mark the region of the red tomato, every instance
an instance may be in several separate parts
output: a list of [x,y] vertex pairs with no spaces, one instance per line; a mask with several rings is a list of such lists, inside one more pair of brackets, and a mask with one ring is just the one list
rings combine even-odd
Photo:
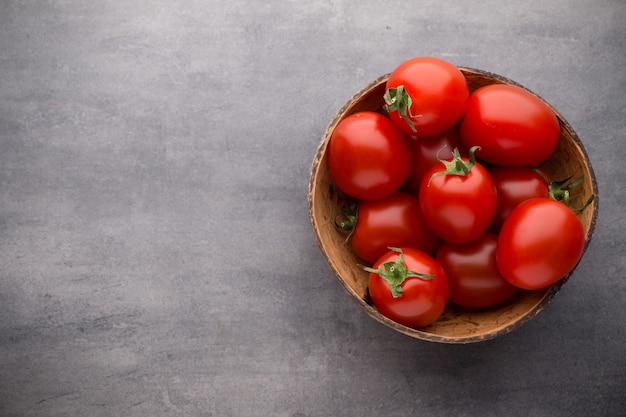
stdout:
[[455,148],[459,149],[461,156],[468,157],[468,152],[460,138],[459,129],[459,125],[455,124],[450,128],[438,134],[428,137],[421,138],[413,135],[409,135],[409,141],[411,148],[411,154],[412,158],[411,169],[407,180],[404,185],[404,189],[413,194],[417,195],[423,178],[428,170],[442,159],[449,159],[453,157],[452,153]]
[[369,291],[373,304],[381,314],[403,325],[417,329],[427,326],[437,320],[444,311],[448,301],[449,291],[448,281],[444,270],[435,259],[423,252],[412,248],[391,249],[377,261],[372,268],[363,268],[369,271]]
[[465,114],[461,123],[461,138],[467,147],[480,146],[480,150],[475,154],[478,159],[499,165],[508,166],[529,166],[538,165],[549,157],[555,151],[560,134],[560,125],[554,112],[544,101],[521,87],[503,84],[494,84],[479,88],[470,96]]
[[545,288],[560,280],[576,266],[580,259],[584,250],[585,236],[582,224],[574,212],[563,203],[547,198],[533,198],[522,203],[516,207],[505,221],[499,234],[496,258],[499,271],[506,280],[519,288],[530,290]]
[[340,228],[350,231],[349,241],[356,254],[369,264],[372,264],[388,251],[388,247],[410,247],[419,249],[433,256],[441,242],[440,238],[431,231],[423,218],[418,197],[404,192],[399,191],[388,196],[374,200],[363,200],[357,203],[356,212],[353,216],[348,216],[348,221],[343,223]]
[[423,137],[435,135],[449,128],[461,118],[465,110],[469,96],[469,89],[463,73],[454,65],[444,60],[432,57],[417,57],[404,62],[394,69],[390,75],[386,85],[385,101],[387,110],[392,121],[402,130],[406,133],[413,134]]
[[332,177],[338,188],[348,195],[360,199],[374,199],[383,197],[390,194],[399,189],[407,178],[410,168],[410,149],[407,137],[386,117],[378,113],[366,111],[353,114],[342,120],[335,128],[329,141],[327,150],[328,166]]
[[[486,168],[474,160],[473,155],[469,159],[460,157],[457,150],[454,158],[450,161],[440,162],[429,170],[422,182],[419,195],[423,216],[432,230],[444,240],[453,243],[465,243],[477,238],[485,231],[492,221],[497,206],[497,191],[490,175]],[[462,165],[466,167],[467,173],[454,171]]]
[[494,218],[489,228],[492,232],[497,233],[506,219],[514,208],[523,201],[536,197],[550,197],[548,174],[542,171],[538,173],[538,168],[492,166],[489,170],[497,190],[498,203]]
[[497,268],[496,259],[497,236],[491,233],[485,233],[478,238],[465,244],[455,244],[444,242],[437,252],[436,259],[446,272],[450,288],[449,301],[462,307],[477,308],[489,307],[498,304],[507,300],[517,293],[518,288],[512,285],[501,276]]

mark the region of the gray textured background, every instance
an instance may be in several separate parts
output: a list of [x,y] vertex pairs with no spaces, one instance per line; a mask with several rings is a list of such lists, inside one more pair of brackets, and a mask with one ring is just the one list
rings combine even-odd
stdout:
[[[626,414],[626,361],[624,168],[619,159],[626,157],[626,7],[622,0],[449,1],[114,1],[57,0],[53,1],[0,1],[0,416],[9,416],[575,416],[617,416]],[[356,91],[407,58],[433,54],[457,64],[494,71],[533,89],[561,111],[582,138],[599,179],[600,215],[596,236],[578,269],[547,310],[518,331],[491,341],[467,346],[438,345],[411,339],[374,322],[351,301],[330,271],[314,242],[308,219],[305,188],[314,151],[331,116]]]

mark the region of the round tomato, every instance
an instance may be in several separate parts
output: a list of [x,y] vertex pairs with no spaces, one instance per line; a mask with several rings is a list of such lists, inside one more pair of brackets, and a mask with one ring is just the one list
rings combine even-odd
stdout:
[[492,232],[497,233],[506,219],[514,208],[523,201],[536,197],[544,197],[546,198],[550,196],[548,174],[536,168],[520,167],[510,167],[494,166],[488,169],[496,186],[498,199],[497,208],[493,220],[489,228]]
[[546,160],[555,151],[560,135],[560,125],[554,112],[544,101],[521,87],[505,84],[493,84],[479,88],[470,96],[464,116],[461,122],[461,138],[467,147],[480,146],[480,150],[476,152],[476,157],[484,161],[505,166],[530,166],[537,165]]
[[547,287],[558,281],[571,271],[578,263],[584,250],[585,236],[582,224],[574,212],[563,203],[547,198],[540,197],[528,200],[518,205],[504,222],[499,235],[496,256],[498,268],[503,277],[518,288],[533,290]]
[[497,193],[493,180],[485,167],[475,160],[473,155],[474,149],[470,149],[470,159],[462,158],[457,149],[453,158],[449,161],[441,161],[428,171],[421,184],[419,195],[423,216],[432,230],[444,240],[453,243],[463,243],[468,242],[480,236],[487,229],[491,222],[497,206]]
[[428,137],[418,137],[413,135],[409,135],[409,142],[411,149],[411,154],[412,160],[410,173],[405,183],[403,188],[410,193],[417,195],[423,178],[428,170],[442,159],[447,159],[452,158],[454,149],[458,148],[461,156],[468,157],[468,152],[460,138],[459,129],[459,125],[455,123],[452,127],[438,134]]
[[328,166],[332,177],[338,188],[348,195],[360,199],[374,199],[383,197],[392,193],[400,188],[407,178],[410,168],[410,149],[407,137],[386,117],[378,113],[366,111],[353,114],[342,120],[335,128],[329,140],[327,152]]
[[518,288],[512,285],[501,276],[497,268],[496,259],[497,236],[491,233],[485,233],[478,238],[470,242],[462,244],[443,243],[437,252],[436,259],[446,271],[450,289],[449,301],[459,306],[473,308],[481,308],[495,305],[507,300],[517,293]]
[[350,232],[349,241],[356,254],[369,264],[373,263],[389,250],[388,247],[410,247],[419,249],[433,256],[441,242],[440,238],[431,231],[423,218],[418,197],[402,191],[398,191],[388,196],[374,200],[360,200],[354,208],[355,213],[348,213],[347,219],[340,224],[340,228]]
[[447,129],[461,118],[465,110],[469,96],[469,89],[463,73],[454,65],[444,60],[432,57],[418,57],[405,61],[392,71],[387,81],[385,97],[386,108],[392,121],[404,132],[424,137],[434,135]]
[[372,268],[363,267],[369,273],[369,293],[373,304],[381,314],[396,322],[411,328],[419,329],[433,323],[441,316],[448,302],[449,290],[448,282],[445,272],[436,260],[424,252],[411,248],[392,248],[377,261]]

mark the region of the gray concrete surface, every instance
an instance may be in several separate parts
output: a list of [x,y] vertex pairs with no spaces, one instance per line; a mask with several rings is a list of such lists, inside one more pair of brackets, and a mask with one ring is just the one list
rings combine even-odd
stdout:
[[[0,1],[0,416],[291,416],[626,416],[625,297],[626,235],[623,159],[626,155],[626,8],[623,0],[490,1],[165,1]],[[485,69],[507,76],[536,91],[561,111],[582,138],[598,176],[601,213],[595,238],[578,269],[547,310],[515,332],[492,341],[464,346],[439,345],[410,339],[374,322],[351,301],[330,271],[314,242],[307,215],[306,188],[313,153],[331,116],[355,91],[409,57],[433,54],[460,65]]]

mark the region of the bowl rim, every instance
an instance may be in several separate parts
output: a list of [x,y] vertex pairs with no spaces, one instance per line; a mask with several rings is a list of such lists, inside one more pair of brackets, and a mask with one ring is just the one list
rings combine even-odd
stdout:
[[[376,78],[350,97],[335,114],[324,131],[322,139],[316,148],[311,165],[308,187],[308,202],[309,218],[316,243],[335,276],[354,301],[367,312],[370,317],[392,329],[416,339],[433,342],[451,344],[465,344],[489,340],[510,333],[527,323],[539,314],[553,299],[570,277],[582,259],[583,255],[568,274],[551,286],[545,289],[545,293],[535,306],[514,322],[503,325],[484,334],[464,336],[447,336],[435,334],[402,325],[382,315],[372,306],[359,296],[344,280],[328,255],[325,250],[316,225],[317,221],[314,215],[314,198],[315,182],[332,132],[341,119],[345,117],[360,97],[377,88],[389,78],[390,72]],[[572,139],[583,156],[591,179],[591,186],[594,196],[593,211],[588,230],[585,237],[583,256],[586,251],[596,230],[599,206],[598,187],[596,176],[586,150],[578,135],[571,125],[557,109],[537,94],[518,82],[498,74],[488,71],[470,67],[458,66],[459,70],[464,73],[474,74],[491,78],[503,83],[517,86],[529,92],[547,104],[555,114],[560,124],[570,132]]]

